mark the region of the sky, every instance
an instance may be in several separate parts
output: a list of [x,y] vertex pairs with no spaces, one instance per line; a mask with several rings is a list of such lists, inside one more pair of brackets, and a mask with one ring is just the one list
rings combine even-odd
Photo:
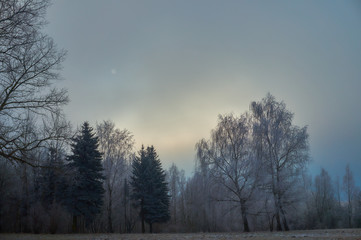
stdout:
[[201,138],[209,138],[211,129],[216,127],[218,114],[234,113],[239,114],[249,110],[251,101],[260,101],[269,91],[279,101],[284,101],[288,109],[294,112],[294,125],[308,126],[311,162],[308,168],[313,175],[318,174],[323,166],[333,177],[344,175],[346,164],[350,165],[357,183],[361,185],[361,1],[306,0],[302,1],[274,1],[152,0],[104,0],[64,0],[54,1],[47,14],[48,25],[44,31],[52,37],[59,48],[67,50],[68,54],[61,72],[63,80],[59,85],[68,89],[71,102],[63,109],[75,128],[88,120],[92,125],[111,119],[119,129],[127,128],[134,136],[137,151],[141,144],[154,145],[165,168],[174,163],[189,175],[193,172],[195,161],[195,145]]

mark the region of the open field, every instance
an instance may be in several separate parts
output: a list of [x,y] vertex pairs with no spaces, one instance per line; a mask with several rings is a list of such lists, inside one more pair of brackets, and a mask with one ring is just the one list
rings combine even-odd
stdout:
[[199,239],[208,240],[219,239],[223,240],[244,239],[261,240],[292,239],[312,240],[319,239],[342,240],[346,239],[361,240],[361,229],[336,229],[334,230],[317,230],[301,231],[279,232],[272,232],[274,233],[266,232],[242,233],[188,233],[180,234],[182,233],[174,234],[65,234],[53,235],[41,234],[37,235],[31,234],[0,234],[0,239],[5,240],[77,240],[144,240],[148,239],[153,240],[184,240],[191,239],[189,240]]

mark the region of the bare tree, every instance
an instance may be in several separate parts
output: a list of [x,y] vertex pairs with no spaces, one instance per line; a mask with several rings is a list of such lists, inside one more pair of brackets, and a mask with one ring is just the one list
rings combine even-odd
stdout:
[[180,179],[180,173],[176,165],[173,163],[169,169],[167,173],[167,179],[169,184],[170,196],[170,206],[171,212],[170,210],[171,216],[171,221],[174,223],[172,224],[177,224],[177,210],[178,208],[177,203],[179,191],[180,185],[179,187]]
[[64,60],[65,52],[57,50],[56,46],[51,38],[41,32],[41,30],[45,23],[44,17],[49,3],[47,0],[26,0],[22,1],[12,0],[0,0],[0,156],[10,160],[35,165],[30,159],[24,159],[22,156],[43,144],[42,142],[59,137],[57,131],[45,132],[39,134],[31,141],[24,142],[22,139],[24,135],[24,125],[26,125],[26,120],[30,112],[38,124],[42,124],[50,114],[59,114],[61,106],[67,103],[68,99],[66,90],[53,87],[54,84],[59,78],[60,63]]
[[351,229],[352,228],[352,224],[353,206],[353,202],[355,194],[355,184],[352,171],[350,169],[349,165],[347,165],[345,174],[343,178],[343,189],[346,194],[347,200],[347,211],[348,225]]
[[338,175],[335,180],[335,186],[336,198],[338,203],[338,207],[341,208],[341,199],[340,180]]
[[277,231],[282,230],[281,218],[283,224],[284,230],[290,230],[286,218],[285,206],[288,202],[287,197],[292,189],[305,166],[308,161],[308,140],[307,127],[300,127],[292,125],[293,113],[286,109],[286,105],[282,102],[277,102],[273,96],[269,94],[260,102],[254,102],[250,105],[253,116],[253,135],[257,150],[257,158],[261,161],[264,171],[270,177],[266,177],[266,187],[272,192],[275,206],[275,216],[277,223]]
[[326,170],[322,168],[320,174],[315,177],[315,186],[314,199],[316,212],[318,220],[320,227],[334,228],[335,226],[334,214],[333,210],[335,209],[336,202],[334,189],[332,185],[332,182],[331,178]]
[[210,167],[211,175],[215,181],[223,186],[227,190],[229,194],[218,199],[220,201],[227,201],[236,202],[240,206],[244,230],[246,232],[250,231],[247,217],[249,201],[256,186],[256,169],[254,165],[254,156],[251,151],[251,144],[248,118],[246,114],[239,117],[235,117],[231,114],[219,117],[219,121],[217,127],[213,130],[209,141],[202,139],[196,146],[198,159],[207,163]]
[[115,199],[120,198],[120,192],[115,192],[122,187],[121,181],[127,176],[125,174],[128,169],[128,162],[131,155],[134,143],[133,137],[129,131],[125,129],[123,130],[116,129],[114,123],[110,121],[105,121],[102,123],[97,125],[97,134],[99,141],[99,149],[103,154],[103,163],[105,179],[104,183],[105,193],[105,204],[107,212],[107,232],[113,232],[113,222],[112,217],[114,208],[113,203]]

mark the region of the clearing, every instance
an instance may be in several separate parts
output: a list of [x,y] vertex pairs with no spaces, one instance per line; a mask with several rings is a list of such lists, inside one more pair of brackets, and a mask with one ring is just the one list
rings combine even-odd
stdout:
[[217,239],[226,240],[239,240],[243,239],[262,240],[296,239],[311,240],[321,239],[340,240],[348,239],[357,240],[361,240],[361,229],[335,229],[331,230],[314,230],[300,231],[278,232],[264,232],[242,233],[174,233],[146,234],[58,234],[54,235],[46,234],[0,234],[0,239],[5,240],[78,240],[144,240],[148,239],[153,240],[196,240],[194,239],[213,240]]

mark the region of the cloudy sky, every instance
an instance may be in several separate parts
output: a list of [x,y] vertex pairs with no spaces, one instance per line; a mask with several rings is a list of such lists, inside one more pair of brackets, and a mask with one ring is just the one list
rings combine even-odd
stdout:
[[45,31],[54,39],[58,46],[69,51],[63,66],[61,86],[68,88],[71,101],[65,109],[68,118],[76,127],[86,120],[93,124],[106,120],[113,120],[120,129],[126,128],[133,133],[138,147],[142,144],[155,146],[166,168],[173,162],[190,174],[193,168],[195,155],[194,146],[199,139],[209,137],[211,129],[216,126],[217,115],[232,112],[238,115],[248,110],[251,101],[259,101],[269,92],[279,100],[283,100],[291,111],[295,113],[294,123],[300,126],[309,125],[311,160],[310,171],[317,174],[322,166],[333,175],[343,176],[346,163],[350,164],[356,179],[361,182],[361,3],[357,1],[258,1],[166,0],[162,1],[134,0],[125,1],[117,0],[96,1],[92,0],[54,1],[48,12],[47,18],[49,23]]

